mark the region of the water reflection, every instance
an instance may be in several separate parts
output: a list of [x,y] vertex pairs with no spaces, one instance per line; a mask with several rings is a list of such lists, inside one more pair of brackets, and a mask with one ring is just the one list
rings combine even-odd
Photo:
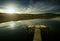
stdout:
[[[32,41],[33,40],[33,36],[34,36],[34,28],[28,28],[28,26],[27,26],[28,24],[32,23],[36,25],[38,24],[38,25],[42,25],[43,24],[43,25],[47,25],[48,26],[48,28],[43,28],[43,29],[41,29],[41,33],[42,33],[42,39],[43,41],[57,41],[60,40],[59,37],[60,37],[60,22],[58,18],[55,19],[55,18],[54,19],[33,19],[33,20],[26,20],[26,21],[12,21],[12,22],[2,23],[0,24],[0,39],[5,39],[6,41],[7,39],[12,40],[13,39],[13,40],[20,40],[20,41],[25,41],[26,40],[26,41]],[[10,28],[13,28],[12,30]],[[8,27],[9,27],[9,28]]]

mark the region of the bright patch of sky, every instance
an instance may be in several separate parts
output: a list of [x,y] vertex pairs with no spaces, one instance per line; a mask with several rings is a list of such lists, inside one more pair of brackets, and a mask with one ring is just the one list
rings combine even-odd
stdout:
[[10,6],[14,8],[16,14],[17,13],[24,13],[31,14],[35,14],[48,13],[57,13],[55,14],[60,13],[60,6],[59,2],[60,4],[59,0],[0,0],[0,12],[6,12],[8,6],[9,7]]

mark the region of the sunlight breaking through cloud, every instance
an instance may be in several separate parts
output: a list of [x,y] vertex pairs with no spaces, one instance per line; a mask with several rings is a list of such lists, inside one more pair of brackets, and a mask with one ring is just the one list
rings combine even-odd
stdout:
[[[24,14],[24,13],[27,14],[25,13],[30,14],[35,14],[48,13],[52,13],[53,12],[54,14],[53,10],[56,10],[58,6],[54,6],[50,4],[48,4],[44,2],[36,2],[38,3],[33,3],[29,5],[26,7],[25,7],[21,5],[18,6],[17,4],[10,4],[11,5],[13,5],[14,9],[13,11],[13,8],[10,12],[10,9],[9,12],[19,13],[20,15],[21,13]],[[0,12],[5,12],[6,10],[6,8],[7,6],[9,10],[9,7],[8,5],[10,5],[8,4],[6,4],[5,9],[3,9],[1,10],[0,8]],[[10,7],[12,8],[12,6]],[[8,14],[8,11],[7,12]]]

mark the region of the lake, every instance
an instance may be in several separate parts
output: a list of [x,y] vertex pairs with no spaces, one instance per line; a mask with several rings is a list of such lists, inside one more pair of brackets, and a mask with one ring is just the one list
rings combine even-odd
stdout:
[[19,41],[17,40],[22,41],[33,41],[34,32],[34,28],[31,29],[29,28],[28,27],[29,24],[37,24],[41,25],[42,24],[47,26],[49,27],[44,29],[44,28],[41,29],[42,41],[60,41],[60,37],[59,39],[60,35],[60,17],[55,17],[57,18],[47,19],[39,19],[25,20],[17,21],[13,21],[2,23],[0,23],[0,40],[9,40],[7,41],[12,40],[10,41],[14,40]]

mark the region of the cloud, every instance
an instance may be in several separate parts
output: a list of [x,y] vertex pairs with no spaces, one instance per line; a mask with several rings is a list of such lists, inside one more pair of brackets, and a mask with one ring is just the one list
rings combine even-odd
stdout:
[[30,5],[29,6],[26,10],[25,12],[28,13],[36,14],[40,13],[38,14],[43,13],[47,13],[47,10],[49,13],[52,9],[53,10],[57,8],[57,6],[53,6],[48,4],[45,4],[43,1],[42,3],[38,2],[37,3]]
[[[40,2],[33,3],[32,1],[32,3],[25,7],[23,5],[19,4],[19,7],[16,3],[14,4],[11,3],[10,6],[11,4],[14,5],[16,11],[20,13],[24,13],[31,14],[35,14],[48,13],[52,13],[53,11],[53,13],[57,11],[58,11],[58,10],[60,7],[60,6],[55,5],[51,5],[54,3],[50,3]],[[10,5],[6,3],[7,5],[6,6]]]

